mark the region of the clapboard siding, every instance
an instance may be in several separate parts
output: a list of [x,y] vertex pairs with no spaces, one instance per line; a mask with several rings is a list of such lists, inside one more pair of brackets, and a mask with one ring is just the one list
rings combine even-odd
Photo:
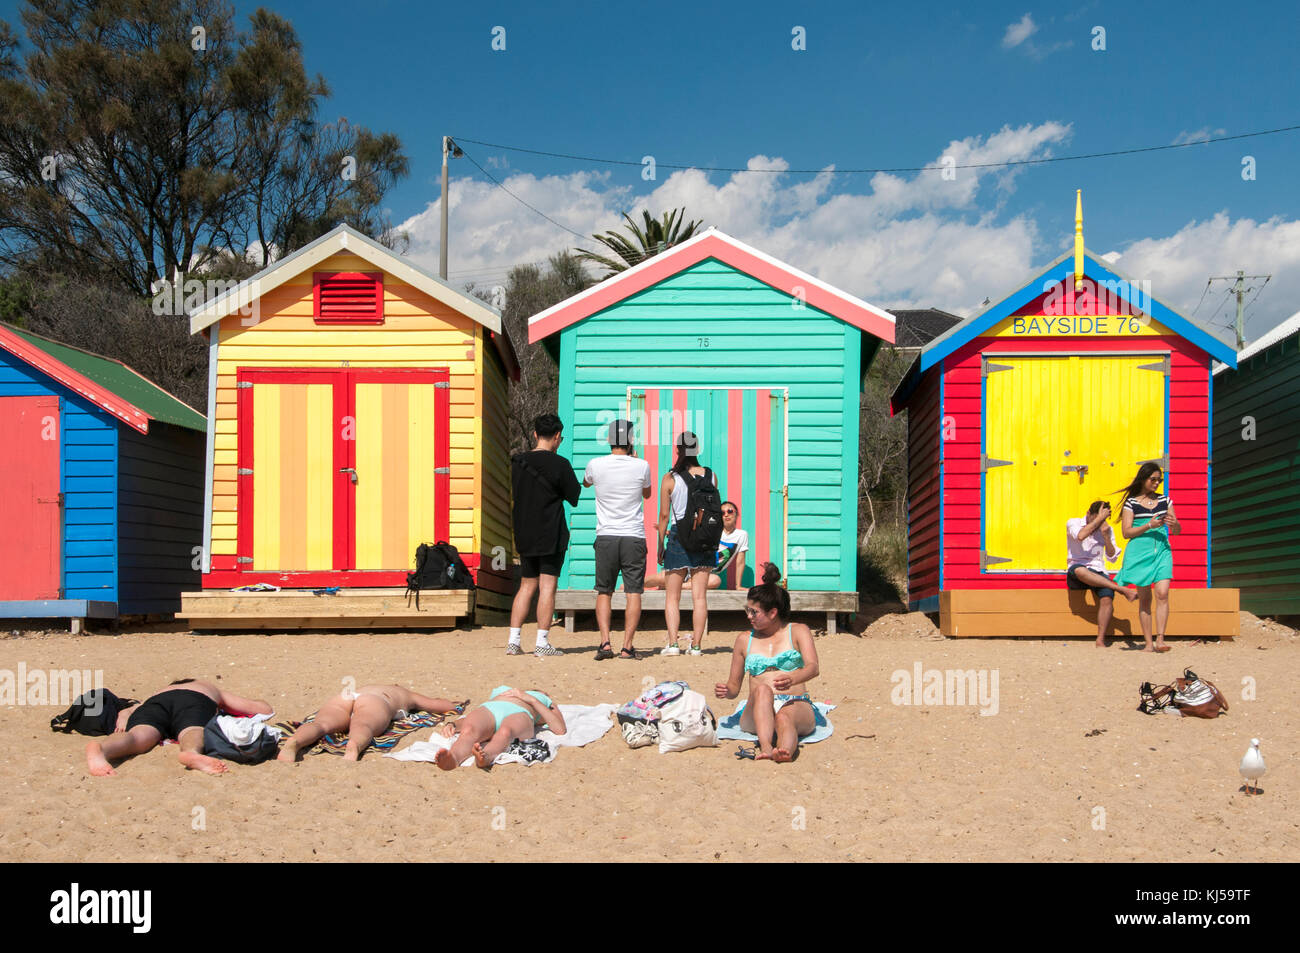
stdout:
[[199,587],[201,573],[197,559],[202,542],[203,470],[205,463],[205,434],[154,421],[147,435],[128,429],[121,430],[118,529],[120,551],[119,572],[119,608],[122,613],[171,613],[180,610],[180,591]]
[[1213,586],[1241,589],[1241,608],[1262,615],[1300,615],[1300,352],[1300,334],[1294,334],[1242,361],[1236,370],[1226,368],[1213,377],[1213,413],[1214,419],[1212,487]]
[[[725,264],[709,258],[561,331],[560,414],[566,425],[566,448],[579,475],[590,458],[607,452],[602,424],[624,409],[628,385],[656,388],[708,385],[723,387],[789,388],[787,465],[790,509],[787,524],[790,565],[782,567],[792,589],[855,591],[856,489],[861,332]],[[572,538],[562,587],[587,588],[593,583],[594,495],[586,491],[572,514]]]
[[941,496],[943,457],[941,438],[942,377],[938,371],[928,375],[919,387],[908,409],[908,598],[911,603],[938,596],[941,584],[940,568]]
[[0,396],[29,396],[52,395],[61,398],[59,427],[61,480],[59,485],[63,494],[62,598],[72,600],[82,599],[116,602],[118,598],[117,547],[115,517],[117,488],[116,459],[119,427],[111,417],[78,395],[7,352],[0,349]]

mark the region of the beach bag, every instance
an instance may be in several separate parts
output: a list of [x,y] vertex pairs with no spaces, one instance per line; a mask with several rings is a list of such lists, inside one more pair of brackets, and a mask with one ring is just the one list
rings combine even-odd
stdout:
[[717,746],[717,719],[709,708],[704,696],[698,692],[687,690],[678,698],[660,709],[659,728],[659,752],[683,751],[702,746]]
[[1174,692],[1171,703],[1185,716],[1211,719],[1228,710],[1229,706],[1221,692],[1210,681],[1199,678],[1191,669],[1186,669],[1183,678],[1176,679]]
[[723,531],[720,494],[713,481],[713,472],[706,467],[704,475],[700,476],[676,474],[687,484],[687,498],[684,516],[676,524],[676,534],[679,544],[689,553],[716,553]]
[[1183,676],[1170,685],[1156,686],[1149,682],[1142,683],[1139,689],[1141,699],[1137,711],[1150,714],[1164,711],[1190,717],[1215,718],[1222,712],[1226,712],[1229,706],[1221,692],[1210,681],[1201,679],[1191,669],[1186,669]]
[[433,544],[420,544],[415,555],[415,570],[407,574],[407,598],[414,592],[417,611],[419,607],[419,591],[423,589],[475,589],[473,578],[456,548],[443,540]]
[[227,737],[219,722],[220,715],[216,715],[204,726],[204,754],[221,759],[242,764],[257,764],[275,757],[279,749],[278,740],[271,731],[263,730],[252,742],[245,744],[236,744]]
[[115,732],[117,718],[121,711],[140,703],[133,699],[120,699],[112,692],[106,689],[93,689],[84,693],[65,711],[51,720],[50,725],[52,731],[64,734],[74,732],[91,736],[111,735]]

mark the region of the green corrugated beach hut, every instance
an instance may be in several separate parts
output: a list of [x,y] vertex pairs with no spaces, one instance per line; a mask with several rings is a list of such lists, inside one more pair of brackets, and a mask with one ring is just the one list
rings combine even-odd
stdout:
[[[723,498],[736,501],[751,544],[743,586],[752,584],[752,568],[769,559],[784,569],[790,591],[851,594],[856,607],[859,397],[863,377],[881,341],[894,342],[894,319],[887,313],[711,228],[697,236],[608,279],[530,319],[529,340],[550,346],[559,364],[559,413],[566,426],[565,452],[581,477],[588,459],[607,452],[608,422],[620,416],[634,421],[639,454],[650,462],[655,478],[654,494],[645,506],[652,573],[660,478],[672,466],[675,437],[686,429],[702,438],[701,462],[715,470]],[[594,581],[594,495],[587,492],[572,515],[570,552],[560,582],[561,590],[590,590]]]
[[1237,368],[1217,367],[1213,374],[1212,514],[1213,586],[1240,588],[1242,608],[1258,615],[1300,615],[1300,316],[1299,312],[1239,353]]

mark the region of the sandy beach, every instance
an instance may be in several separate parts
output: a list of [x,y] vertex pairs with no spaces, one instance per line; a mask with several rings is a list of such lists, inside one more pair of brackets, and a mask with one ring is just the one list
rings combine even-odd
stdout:
[[[170,745],[124,763],[113,778],[90,778],[83,754],[85,737],[50,733],[48,722],[64,707],[16,705],[0,708],[6,744],[0,759],[0,859],[7,861],[147,861],[652,860],[1201,861],[1295,860],[1300,854],[1300,818],[1295,750],[1300,728],[1293,687],[1300,675],[1300,640],[1291,629],[1243,614],[1242,638],[1230,643],[1173,642],[1173,651],[1156,657],[1116,644],[1102,652],[1086,640],[944,640],[924,615],[884,613],[861,632],[818,637],[822,673],[813,697],[835,704],[833,738],[806,748],[790,766],[738,760],[735,741],[675,755],[627,748],[616,729],[584,749],[562,749],[553,764],[442,772],[431,764],[401,763],[370,753],[354,766],[328,755],[310,755],[297,765],[234,766],[221,778],[182,770]],[[351,676],[359,683],[392,681],[449,698],[482,700],[499,683],[542,689],[566,704],[620,703],[640,693],[643,680],[682,678],[712,698],[712,685],[725,678],[738,618],[718,617],[704,656],[594,662],[595,631],[552,632],[563,658],[506,657],[504,628],[410,634],[197,635],[164,626],[85,636],[29,631],[0,638],[0,669],[102,669],[107,688],[141,698],[178,677],[197,676],[271,701],[279,718],[301,719]],[[1214,721],[1137,713],[1139,682],[1171,680],[1189,666],[1224,690],[1232,711]],[[898,704],[902,671],[909,677],[921,670],[978,670],[997,683],[996,705]],[[1236,766],[1256,736],[1270,768],[1257,797],[1247,797]],[[662,632],[648,631],[637,639],[642,650],[662,644]],[[728,714],[736,702],[719,701],[714,712]],[[1252,679],[1255,700],[1241,699]]]

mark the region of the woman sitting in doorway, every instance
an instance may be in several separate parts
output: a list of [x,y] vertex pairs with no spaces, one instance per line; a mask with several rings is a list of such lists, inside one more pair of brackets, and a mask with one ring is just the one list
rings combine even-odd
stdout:
[[[711,568],[707,586],[709,590],[740,588],[746,565],[746,555],[749,550],[749,539],[746,531],[738,525],[738,505],[731,501],[724,501],[721,506],[724,530],[718,547],[716,564]],[[665,574],[659,573],[646,577],[644,586],[648,589],[664,587]]]

